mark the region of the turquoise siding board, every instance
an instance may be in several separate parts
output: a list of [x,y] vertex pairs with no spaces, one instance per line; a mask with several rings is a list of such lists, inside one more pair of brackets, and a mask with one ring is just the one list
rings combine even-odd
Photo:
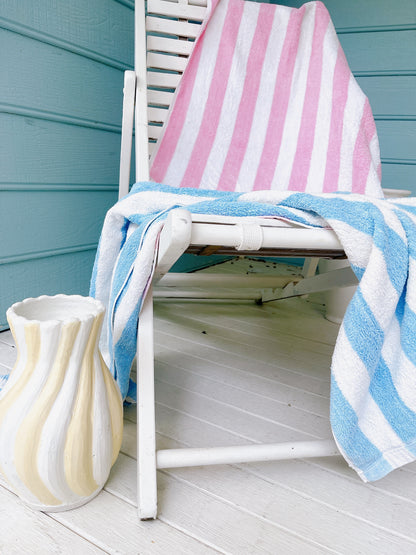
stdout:
[[40,41],[54,45],[59,48],[75,52],[81,55],[121,69],[129,69],[133,63],[133,54],[132,41],[134,20],[133,13],[134,1],[118,2],[114,0],[41,0],[2,0],[0,4],[0,26],[33,38]]
[[415,119],[416,109],[416,71],[415,75],[389,76],[368,76],[357,77],[357,81],[364,92],[371,100],[371,104],[375,119],[388,118],[399,120],[406,119]]
[[123,71],[133,66],[133,2],[110,0],[1,0],[0,9],[0,169],[0,328],[6,326],[5,311],[10,304],[28,296],[61,293],[87,293],[94,256],[104,216],[107,210],[116,201],[120,142]]
[[415,55],[416,39],[416,29],[414,30],[352,32],[339,34],[340,41],[346,53],[350,67],[354,74],[375,75],[405,75],[410,74],[415,75],[416,71],[416,59]]
[[[16,258],[29,257],[39,252],[56,251],[62,249],[71,249],[88,245],[96,244],[102,225],[102,218],[91,218],[91,214],[104,214],[117,199],[117,191],[96,191],[92,189],[83,191],[75,190],[41,190],[30,192],[26,190],[22,191],[16,190],[2,192],[2,209],[3,215],[1,225],[5,239],[2,249],[0,264]],[[21,233],[24,233],[24,247],[22,250],[22,240]],[[45,229],[50,229],[51,233],[45,233]],[[20,210],[15,211],[18,205]],[[22,229],[20,233],[15,232]]]
[[[99,126],[120,132],[120,117],[121,95],[123,84],[123,71],[73,53],[4,29],[0,29],[0,52],[7,52],[7,56],[2,56],[2,78],[0,82],[0,109],[17,114],[27,114],[92,126]],[[36,71],[21,71],[26,67],[36,68]]]
[[403,162],[384,162],[382,165],[382,175],[383,183],[389,186],[390,188],[411,190],[414,197],[415,193],[416,162],[404,164]]
[[416,163],[416,128],[415,121],[379,120],[376,123],[379,134],[382,139],[382,158],[387,161],[401,161],[404,163]]
[[58,183],[107,184],[116,185],[118,177],[118,164],[121,134],[72,124],[67,124],[46,119],[3,113],[0,117],[0,127],[4,143],[0,157],[1,177],[2,183]]
[[[48,252],[43,257],[31,258],[18,262],[1,265],[0,278],[1,304],[7,307],[17,300],[33,296],[48,294],[52,295],[62,293],[88,295],[88,281],[85,277],[91,274],[95,255],[95,247],[81,251],[56,254],[52,257]],[[5,316],[4,317],[4,325],[6,325]]]

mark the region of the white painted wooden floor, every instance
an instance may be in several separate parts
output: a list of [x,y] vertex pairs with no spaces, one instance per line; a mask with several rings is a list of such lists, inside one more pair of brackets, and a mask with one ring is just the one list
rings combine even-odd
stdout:
[[[207,553],[258,554],[416,554],[416,464],[411,464],[374,484],[363,484],[340,457],[161,471],[158,475],[159,493],[159,520],[138,522],[135,506],[135,432],[135,408],[126,409],[123,447],[104,491],[86,506],[69,512],[50,514],[32,512],[0,481],[0,555],[61,553],[66,554],[114,553],[127,554],[203,554]],[[159,447],[186,445],[227,445],[256,442],[329,437],[328,407],[330,359],[338,327],[325,320],[319,297],[276,302],[260,307],[251,303],[199,302],[156,302],[157,328],[157,426]],[[16,351],[9,331],[0,334],[0,373],[13,365]],[[241,261],[248,271],[254,271],[265,264]]]

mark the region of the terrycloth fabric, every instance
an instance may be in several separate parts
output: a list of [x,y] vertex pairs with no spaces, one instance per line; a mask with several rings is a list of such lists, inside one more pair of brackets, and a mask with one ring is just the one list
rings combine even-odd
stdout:
[[306,191],[311,193],[345,191],[381,197],[380,179],[381,171],[377,134],[369,103],[352,75],[325,6],[319,2],[310,2],[297,9],[277,5],[237,0],[214,0],[185,71],[166,125],[153,158],[150,175],[154,181],[175,186],[234,191],[245,191],[270,189]]
[[239,216],[269,216],[287,219],[308,226],[329,226],[334,229],[360,282],[342,323],[334,352],[331,371],[331,420],[334,436],[345,458],[364,480],[377,480],[392,470],[416,458],[416,286],[416,199],[385,200],[368,198],[353,194],[311,194],[270,191],[235,193],[174,188],[150,183],[136,185],[130,194],[112,208],[106,217],[92,278],[91,294],[107,305],[109,314],[108,337],[112,369],[124,397],[128,394],[130,368],[135,353],[137,321],[145,290],[152,273],[154,252],[158,235],[168,210],[183,205],[193,212]]

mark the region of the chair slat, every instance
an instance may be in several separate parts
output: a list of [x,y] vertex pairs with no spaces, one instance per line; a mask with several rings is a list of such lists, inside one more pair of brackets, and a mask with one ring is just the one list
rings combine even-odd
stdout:
[[148,107],[148,120],[149,122],[162,123],[166,120],[168,110],[162,108],[158,108]]
[[146,20],[146,27],[148,32],[164,33],[170,35],[188,38],[196,38],[200,29],[200,24],[196,23],[190,23],[186,21],[181,21],[165,19],[157,17],[148,16]]
[[147,50],[150,51],[163,52],[175,54],[185,55],[189,56],[192,50],[194,43],[186,40],[180,40],[172,38],[161,37],[157,36],[147,36]]
[[207,7],[207,0],[190,0],[187,2],[191,5]]
[[187,4],[196,6],[200,6],[207,7],[207,0],[167,0],[167,1],[175,3]]
[[162,128],[161,126],[149,125],[148,128],[148,135],[149,139],[151,139],[158,140],[160,137],[162,132]]
[[182,58],[182,57],[164,54],[161,54],[150,52],[147,57],[147,64],[148,68],[152,68],[163,69],[173,71],[183,72],[186,66],[187,62],[187,58]]
[[156,144],[158,143],[153,142],[149,142],[148,148],[149,152],[149,157],[152,156],[153,153],[156,147]]
[[165,106],[170,106],[171,102],[173,98],[173,94],[172,92],[153,90],[148,90],[148,102],[150,105]]
[[203,21],[206,13],[206,7],[191,5],[184,3],[171,2],[164,0],[148,0],[147,9],[148,14],[156,14],[184,19],[189,19],[195,21]]
[[[152,69],[147,72],[148,87],[153,87],[159,89],[172,89],[169,91],[148,89],[148,117],[149,154],[151,155],[160,136],[163,128],[159,125],[152,125],[152,122],[159,124],[165,122],[169,107],[173,99],[173,91],[178,86],[181,76],[193,47],[193,41],[177,39],[186,38],[196,39],[200,30],[200,23],[205,18],[207,0],[148,0],[147,5],[146,29],[147,33],[157,33],[158,35],[147,35],[147,66]],[[169,36],[160,36],[160,34]]]
[[149,71],[147,74],[147,80],[148,86],[152,87],[156,87],[174,89],[177,87],[180,81],[181,75],[177,74],[168,73],[153,71]]

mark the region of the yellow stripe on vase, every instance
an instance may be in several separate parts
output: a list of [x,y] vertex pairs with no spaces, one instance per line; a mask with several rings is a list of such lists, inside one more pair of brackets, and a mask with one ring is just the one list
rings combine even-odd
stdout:
[[104,314],[100,314],[94,320],[90,333],[82,362],[79,383],[71,420],[68,429],[64,452],[65,477],[69,487],[78,495],[85,497],[95,492],[99,487],[93,477],[93,408],[94,374],[93,370],[94,360],[94,349],[98,340],[98,336]]
[[106,389],[111,421],[112,439],[112,457],[111,466],[114,464],[117,458],[121,447],[123,430],[123,405],[120,391],[115,381],[112,377],[100,353],[101,367]]
[[63,325],[60,336],[55,358],[48,378],[40,394],[22,423],[16,435],[15,450],[15,467],[20,478],[29,490],[43,503],[47,505],[58,505],[63,502],[55,497],[45,484],[39,473],[37,465],[33,463],[37,458],[43,427],[64,381],[74,343],[80,328],[80,321]]

